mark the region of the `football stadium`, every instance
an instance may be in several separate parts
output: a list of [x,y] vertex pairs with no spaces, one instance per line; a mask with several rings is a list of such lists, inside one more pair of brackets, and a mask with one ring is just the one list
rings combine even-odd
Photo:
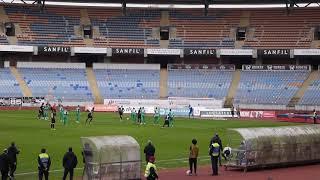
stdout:
[[320,107],[320,2],[308,0],[271,0],[267,1],[251,0],[97,0],[88,1],[78,0],[35,0],[1,0],[0,5],[0,169],[2,180],[12,179],[23,180],[47,179],[122,180],[156,179],[173,180],[179,179],[258,180],[317,180],[320,176],[320,119],[318,114]]

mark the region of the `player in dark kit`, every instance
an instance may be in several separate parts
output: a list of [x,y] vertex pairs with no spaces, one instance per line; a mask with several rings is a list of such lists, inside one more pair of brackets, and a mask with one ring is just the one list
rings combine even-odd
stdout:
[[139,108],[137,118],[138,116],[138,122],[136,123],[140,124],[141,122],[141,115],[142,111],[141,108]]
[[38,114],[38,119],[40,119],[44,118],[44,104],[43,102],[39,109]]
[[124,110],[123,106],[122,106],[118,108],[119,118],[120,116],[120,121],[122,121],[123,117]]
[[56,110],[53,108],[51,108],[51,112],[52,110],[51,115],[51,130],[57,130],[55,129],[56,115]]
[[166,116],[165,117],[165,121],[162,127],[163,129],[165,126],[170,127],[170,116],[168,115]]
[[93,119],[94,106],[91,111],[89,111],[85,124],[87,124],[87,123],[89,119],[89,123],[90,125]]

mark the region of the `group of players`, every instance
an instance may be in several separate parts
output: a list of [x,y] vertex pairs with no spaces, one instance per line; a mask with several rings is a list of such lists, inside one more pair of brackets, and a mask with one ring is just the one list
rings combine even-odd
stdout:
[[[51,120],[51,124],[50,125],[51,130],[56,130],[55,127],[57,113],[57,109],[56,104],[52,105],[49,103],[42,103],[40,107],[39,108],[38,115],[38,119],[41,120]],[[140,107],[137,112],[136,108],[132,108],[130,116],[131,121],[135,124],[141,125],[145,125],[146,123],[146,118],[145,114],[146,112],[144,107]],[[63,106],[64,105],[59,104],[58,107],[59,114],[59,118],[60,122],[64,125],[68,125],[69,123],[69,113],[68,109]],[[170,109],[167,115],[165,115],[163,127],[167,126],[168,127],[173,127],[174,121],[174,114],[172,110]],[[157,126],[160,122],[161,117],[160,112],[160,108],[156,107],[155,106],[153,117],[153,124]],[[75,110],[75,121],[76,123],[80,123],[81,111],[81,109],[79,105],[78,105]],[[93,119],[94,107],[88,112],[87,120],[86,118],[85,124],[91,124],[91,123]],[[123,106],[122,106],[118,108],[119,117],[121,122],[123,119],[123,115],[125,110]],[[126,119],[129,120],[129,117]]]
[[[146,112],[144,107],[140,107],[138,110],[138,111],[133,107],[131,110],[130,119],[134,124],[143,125],[147,124],[146,123],[146,119],[145,114]],[[174,114],[171,109],[170,109],[168,113],[165,117],[163,127],[167,126],[168,127],[173,127],[174,119]],[[157,107],[155,107],[153,117],[153,124],[155,125],[159,124],[161,116],[160,113],[160,109]],[[123,106],[120,106],[118,109],[119,117],[121,122],[123,119],[123,115],[125,110]],[[129,118],[126,119],[129,120]]]
[[[56,109],[56,105],[50,105],[50,103],[41,103],[43,104],[39,107],[38,118],[40,120],[49,120],[49,118],[51,119],[51,123],[50,126],[51,130],[56,130],[55,127],[57,111]],[[58,107],[59,111],[59,120],[65,125],[69,124],[69,117],[68,119],[69,113],[66,107],[65,109],[60,103]],[[88,116],[85,122],[85,124],[91,124],[93,117],[94,107],[89,111]],[[79,104],[75,110],[76,117],[75,121],[76,123],[80,123],[80,117],[81,109]],[[49,116],[50,114],[50,118]]]

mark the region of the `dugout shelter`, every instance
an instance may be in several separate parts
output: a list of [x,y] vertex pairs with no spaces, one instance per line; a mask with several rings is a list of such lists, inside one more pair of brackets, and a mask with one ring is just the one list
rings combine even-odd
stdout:
[[252,168],[258,168],[293,165],[315,163],[320,161],[320,125],[302,125],[300,126],[272,127],[264,128],[249,128],[229,129],[238,133],[239,133],[243,140],[239,141],[240,146],[232,151],[231,159],[226,163],[226,168],[240,168],[245,170]]
[[83,180],[110,180],[108,179],[117,180],[136,180],[141,179],[141,167],[140,146],[134,138],[130,136],[101,136],[97,137],[82,137],[81,142],[83,146],[83,153],[85,160],[85,164],[83,176]]

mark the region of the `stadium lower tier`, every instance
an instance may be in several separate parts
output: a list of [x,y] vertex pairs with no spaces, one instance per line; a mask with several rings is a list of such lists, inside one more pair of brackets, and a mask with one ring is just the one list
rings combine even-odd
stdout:
[[[167,69],[167,78],[161,77],[160,70],[140,69],[141,70],[129,69],[94,69],[93,72],[95,76],[94,83],[97,84],[98,95],[103,99],[113,98],[126,99],[159,99],[161,94],[160,90],[164,89],[169,97],[213,98],[219,100],[226,100],[230,91],[235,88],[234,104],[254,104],[277,105],[287,105],[301,88],[304,82],[309,78],[310,74],[315,74],[314,78],[310,81],[301,97],[297,103],[299,105],[320,105],[320,73],[307,71],[240,71],[240,81],[236,82],[233,81],[235,72],[203,69]],[[39,68],[17,68],[23,81],[32,93],[32,97],[45,97],[50,100],[55,100],[59,99],[63,101],[76,102],[93,102],[96,93],[89,80],[86,69]],[[0,71],[0,97],[20,97],[24,94],[20,83],[12,73],[9,68],[2,68]],[[167,87],[161,89],[160,82],[166,79]]]

